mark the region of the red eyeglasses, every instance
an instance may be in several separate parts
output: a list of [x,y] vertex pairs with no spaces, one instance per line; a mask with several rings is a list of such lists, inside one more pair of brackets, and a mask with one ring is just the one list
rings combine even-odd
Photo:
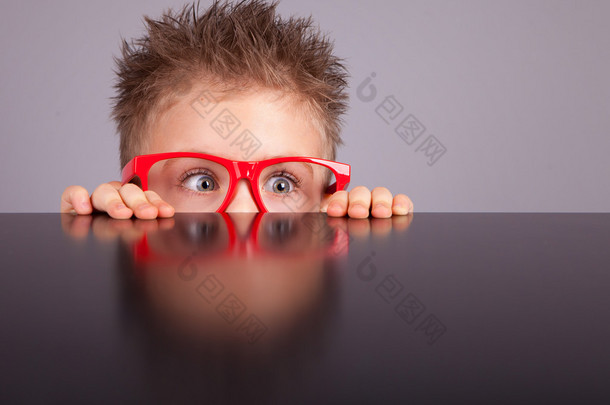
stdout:
[[137,156],[127,163],[122,171],[122,183],[127,183],[137,177],[143,190],[152,190],[158,193],[162,199],[172,205],[177,212],[223,212],[228,206],[232,198],[237,182],[241,179],[247,179],[260,212],[301,212],[318,211],[324,195],[347,189],[350,179],[350,165],[318,158],[304,157],[285,157],[256,161],[235,161],[207,154],[183,152],[172,152]]

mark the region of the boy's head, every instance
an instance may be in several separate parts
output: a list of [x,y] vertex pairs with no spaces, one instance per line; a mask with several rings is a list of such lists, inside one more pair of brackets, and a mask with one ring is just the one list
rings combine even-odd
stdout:
[[[237,155],[230,156],[230,143],[210,130],[210,123],[198,122],[203,116],[195,103],[210,95],[217,102],[226,106],[241,124],[258,138],[262,146],[259,156],[249,156],[252,161],[289,150],[305,156],[314,153],[319,157],[334,160],[337,145],[341,144],[340,135],[341,117],[347,107],[346,81],[347,73],[339,58],[333,55],[332,43],[315,28],[310,18],[282,19],[275,14],[276,4],[255,0],[232,3],[215,1],[207,11],[201,13],[195,3],[177,12],[167,11],[158,21],[146,17],[147,30],[144,36],[130,43],[124,42],[121,58],[117,59],[117,91],[113,112],[120,135],[120,155],[122,167],[137,154],[192,150],[210,153],[209,148],[228,152],[226,157],[238,159]],[[313,143],[310,148],[300,148],[303,142]],[[294,145],[289,149],[283,149],[277,144]],[[311,134],[310,139],[296,139],[305,134]],[[193,140],[197,136],[210,139]]]

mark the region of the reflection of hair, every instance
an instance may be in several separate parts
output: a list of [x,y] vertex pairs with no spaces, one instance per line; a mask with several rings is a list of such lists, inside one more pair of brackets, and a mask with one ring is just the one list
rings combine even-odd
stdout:
[[[332,259],[325,259],[322,286],[308,313],[300,314],[297,323],[270,346],[257,342],[252,345],[242,345],[229,342],[204,340],[197,342],[173,334],[158,319],[138,276],[147,270],[135,266],[129,245],[119,242],[118,267],[120,272],[119,279],[123,286],[121,297],[124,330],[128,330],[128,340],[134,341],[135,358],[140,358],[146,369],[148,388],[154,389],[154,397],[162,402],[182,403],[197,398],[213,403],[269,402],[276,387],[294,374],[299,373],[301,367],[322,351],[327,330],[335,313],[337,293],[336,282],[337,270]],[[177,268],[167,270],[176,272]]]
[[169,10],[157,21],[146,17],[146,34],[130,43],[123,41],[122,56],[116,59],[118,80],[115,87],[118,91],[113,108],[113,114],[121,139],[120,145],[121,165],[125,165],[133,156],[137,155],[146,139],[145,134],[154,117],[180,95],[191,89],[195,82],[204,82],[213,90],[226,91],[259,87],[277,90],[293,95],[301,102],[326,141],[326,158],[334,159],[336,148],[341,142],[340,135],[341,117],[347,108],[347,72],[340,59],[333,55],[333,44],[313,26],[312,17],[281,19],[275,12],[277,2],[269,4],[259,0],[249,0],[234,4],[215,1],[207,11],[201,14],[198,5],[192,4],[177,12]]

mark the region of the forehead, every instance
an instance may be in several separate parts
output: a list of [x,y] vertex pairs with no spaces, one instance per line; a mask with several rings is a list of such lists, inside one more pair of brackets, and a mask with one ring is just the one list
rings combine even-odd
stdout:
[[303,102],[299,101],[292,95],[266,89],[224,93],[203,89],[198,89],[178,97],[171,105],[151,121],[149,142],[145,153],[155,153],[189,151],[212,154],[234,160],[262,160],[270,157],[287,156],[301,156],[324,157],[323,143],[323,135]]

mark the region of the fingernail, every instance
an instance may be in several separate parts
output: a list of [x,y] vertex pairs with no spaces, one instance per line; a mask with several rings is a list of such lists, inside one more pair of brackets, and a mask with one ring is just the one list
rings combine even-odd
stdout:
[[340,204],[338,203],[332,203],[328,206],[327,210],[340,210],[341,208]]
[[154,207],[150,204],[146,203],[142,203],[137,207],[139,211],[140,210],[144,210],[149,209]]
[[116,203],[114,206],[115,209],[118,210],[122,210],[128,208],[122,203]]
[[160,205],[160,209],[162,209],[167,212],[171,212],[173,211],[173,207],[168,204],[164,203],[161,203]]
[[90,202],[87,200],[82,200],[80,203],[81,208],[85,209],[89,209],[90,207]]
[[381,210],[385,213],[387,214],[391,212],[389,208],[387,205],[380,203],[378,204],[376,204],[374,208],[376,210]]
[[402,204],[397,204],[395,207],[396,211],[397,211],[402,214],[407,214],[408,212],[408,208],[406,205]]
[[353,204],[349,210],[349,215],[351,216],[364,217],[369,215],[369,211],[368,208],[361,204],[357,203]]

